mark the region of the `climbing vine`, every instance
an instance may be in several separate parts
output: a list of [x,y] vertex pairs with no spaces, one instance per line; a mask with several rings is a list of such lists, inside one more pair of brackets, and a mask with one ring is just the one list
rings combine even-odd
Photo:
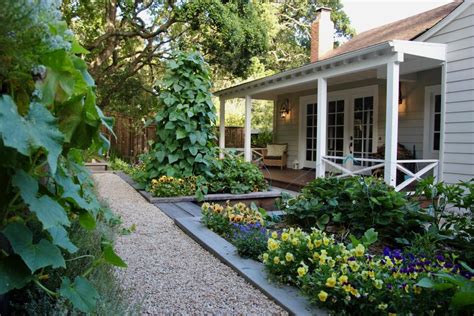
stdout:
[[[97,220],[106,215],[93,190],[93,185],[88,172],[83,165],[83,151],[90,147],[100,150],[108,145],[99,131],[101,124],[111,129],[111,121],[105,117],[95,103],[95,85],[80,55],[88,53],[78,43],[63,21],[57,8],[59,4],[49,0],[8,0],[0,9],[0,234],[0,295],[33,283],[53,297],[63,297],[72,303],[74,307],[83,312],[92,312],[99,296],[87,278],[97,265],[107,263],[122,267],[127,266],[114,252],[111,243],[104,239],[102,243],[102,254],[98,257],[75,258],[74,254],[80,249],[70,241],[68,231],[73,224],[78,223],[87,230],[94,230]],[[72,279],[63,276],[56,282],[48,282],[53,270],[67,269],[69,260],[89,260],[89,269]],[[60,284],[55,288],[47,287],[50,284]]]
[[197,52],[176,52],[167,65],[165,75],[159,86],[159,99],[160,109],[154,119],[157,126],[157,139],[153,146],[147,171],[150,179],[163,175],[174,176],[183,176],[200,175],[209,173],[210,165],[213,158],[212,143],[216,139],[213,133],[213,126],[216,120],[215,111],[210,92],[211,84],[209,69],[202,56]]

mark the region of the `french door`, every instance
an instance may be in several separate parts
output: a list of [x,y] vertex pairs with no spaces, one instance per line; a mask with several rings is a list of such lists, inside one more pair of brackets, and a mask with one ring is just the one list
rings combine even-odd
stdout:
[[[348,90],[335,92],[328,95],[327,112],[327,156],[345,157],[351,155],[355,158],[369,158],[376,148],[375,137],[376,126],[377,86],[360,89]],[[317,128],[317,109],[316,96],[300,97],[301,122],[300,129],[300,156],[301,167],[315,168],[316,160]],[[346,167],[355,167],[350,160],[346,162]],[[357,163],[358,167],[368,165],[365,163]],[[337,164],[343,161],[338,159]]]

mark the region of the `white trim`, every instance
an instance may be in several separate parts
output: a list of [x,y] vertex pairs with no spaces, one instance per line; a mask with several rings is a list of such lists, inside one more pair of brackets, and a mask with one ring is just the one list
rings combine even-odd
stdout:
[[325,166],[322,158],[326,155],[327,147],[327,107],[328,103],[327,98],[327,78],[319,78],[318,80],[317,113],[317,136],[316,159],[316,177],[325,177]]
[[221,149],[219,154],[220,158],[224,158],[224,154],[223,150],[225,149],[225,107],[226,101],[224,98],[220,98],[220,117],[219,136],[219,148]]
[[250,162],[251,162],[252,158],[251,143],[251,111],[252,99],[248,94],[245,98],[245,112],[244,133],[244,155],[245,161]]
[[[353,134],[353,126],[354,98],[361,97],[373,96],[374,100],[374,110],[373,143],[372,148],[374,153],[376,151],[378,142],[378,129],[379,85],[371,85],[362,87],[332,91],[327,94],[327,101],[340,100],[344,100],[346,110],[344,114],[345,118],[344,139],[344,151],[346,155],[348,152],[349,137]],[[299,96],[298,145],[298,159],[300,163],[300,168],[307,167],[312,168],[314,163],[315,162],[306,162],[306,132],[305,105],[309,103],[317,103],[317,95],[318,94]]]
[[446,61],[442,63],[441,72],[441,115],[440,138],[440,146],[439,155],[438,159],[439,159],[437,179],[439,181],[444,181],[444,162],[445,142],[446,108],[446,90],[447,84],[446,80],[447,76],[447,63]]
[[399,74],[400,63],[397,62],[387,63],[386,110],[385,143],[385,158],[384,179],[387,184],[396,187],[397,173],[397,155],[398,133],[398,118]]
[[[434,100],[434,95],[441,95],[441,85],[434,85],[430,86],[426,86],[424,96],[424,112],[423,147],[423,158],[426,159],[439,158],[439,151],[434,151],[433,148],[434,139],[433,138],[433,127]],[[441,130],[440,132],[440,146],[441,144]]]
[[473,4],[472,0],[466,0],[444,18],[431,28],[427,31],[418,37],[414,39],[414,41],[423,42],[425,41],[434,35],[439,31],[445,27],[462,13],[471,5]]

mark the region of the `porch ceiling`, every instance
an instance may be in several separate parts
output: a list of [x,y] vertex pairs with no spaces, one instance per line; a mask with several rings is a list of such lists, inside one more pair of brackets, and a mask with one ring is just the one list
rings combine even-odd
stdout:
[[225,99],[238,98],[250,96],[254,99],[274,100],[277,95],[311,89],[316,89],[318,78],[327,78],[330,85],[375,78],[386,78],[386,64],[391,61],[397,60],[401,62],[400,67],[400,75],[412,73],[437,67],[446,59],[446,45],[433,43],[407,41],[393,40],[314,63],[256,80],[218,91],[213,94]]

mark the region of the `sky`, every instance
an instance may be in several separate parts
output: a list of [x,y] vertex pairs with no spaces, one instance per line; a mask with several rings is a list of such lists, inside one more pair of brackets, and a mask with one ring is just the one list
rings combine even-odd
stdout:
[[451,2],[451,0],[342,0],[343,9],[348,15],[351,21],[351,25],[356,29],[357,33],[385,24],[417,14]]

